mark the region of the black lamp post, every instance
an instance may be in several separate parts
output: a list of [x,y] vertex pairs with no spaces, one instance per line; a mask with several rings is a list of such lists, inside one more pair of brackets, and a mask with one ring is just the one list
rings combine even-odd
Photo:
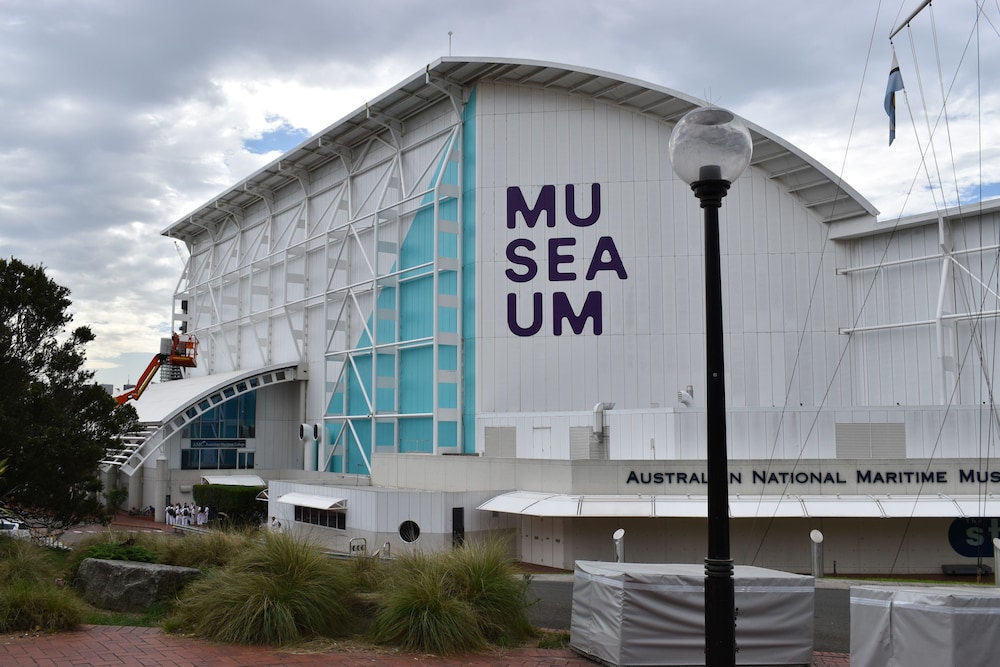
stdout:
[[746,126],[730,112],[719,108],[707,107],[690,111],[677,123],[669,140],[670,159],[674,170],[680,178],[690,185],[704,212],[705,236],[707,421],[708,529],[708,555],[705,561],[705,649],[707,667],[735,666],[735,607],[733,565],[730,553],[728,490],[728,467],[724,368],[723,323],[719,231],[719,210],[731,184],[749,165],[752,152],[752,142]]

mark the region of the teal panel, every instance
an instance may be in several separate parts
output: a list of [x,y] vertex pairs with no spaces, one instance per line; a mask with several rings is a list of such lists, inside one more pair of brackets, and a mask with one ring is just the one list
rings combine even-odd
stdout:
[[458,370],[458,351],[457,346],[447,345],[440,345],[438,355],[438,366],[439,370],[450,371],[454,371]]
[[421,210],[416,213],[400,249],[400,269],[405,270],[415,266],[433,261],[434,243],[433,245],[434,215],[433,208],[429,207]]
[[400,410],[403,414],[422,413],[432,412],[433,407],[432,398],[434,376],[433,359],[433,351],[431,347],[424,347],[404,350],[400,351]]
[[400,318],[400,332],[401,340],[411,340],[417,338],[425,338],[433,335],[433,304],[434,300],[432,275],[427,275],[416,279],[407,281],[400,286],[401,307]]
[[458,424],[454,421],[440,421],[438,425],[438,447],[454,448],[457,447],[458,441],[457,437],[458,431]]
[[458,309],[454,307],[441,306],[439,309],[439,317],[438,326],[440,332],[453,333],[458,333]]
[[395,412],[395,390],[391,388],[380,388],[376,390],[376,410],[384,412]]
[[347,414],[366,414],[370,411],[364,396],[371,396],[371,356],[360,355],[353,358],[358,371],[355,373],[353,369],[348,371],[347,394]]
[[376,446],[395,447],[395,425],[390,422],[376,422]]
[[343,472],[349,474],[366,474],[370,472],[365,463],[365,458],[360,455],[359,450],[364,451],[367,459],[371,461],[371,446],[372,424],[371,420],[351,420],[352,425],[357,433],[358,439],[354,439],[353,434],[349,434],[350,445],[346,449],[344,455]]
[[433,423],[431,418],[415,418],[400,420],[400,453],[431,453],[433,449]]
[[439,294],[444,295],[449,295],[454,296],[458,294],[458,274],[454,271],[444,271],[439,274],[438,285]]
[[396,358],[394,354],[386,353],[379,353],[377,356],[377,376],[382,377],[393,377],[395,374],[395,362]]
[[458,242],[458,235],[447,232],[440,232],[439,235],[439,254],[443,257],[457,259],[459,255]]
[[[347,433],[344,422],[339,423],[326,424],[327,436],[325,442],[332,444],[337,443],[342,434],[346,439]],[[343,472],[343,460],[342,455],[338,455],[332,456],[326,468],[326,472]],[[340,444],[340,451],[344,451],[344,444]],[[320,461],[321,465],[324,462]]]
[[457,383],[445,382],[438,383],[438,400],[440,408],[453,409],[458,407],[458,387]]

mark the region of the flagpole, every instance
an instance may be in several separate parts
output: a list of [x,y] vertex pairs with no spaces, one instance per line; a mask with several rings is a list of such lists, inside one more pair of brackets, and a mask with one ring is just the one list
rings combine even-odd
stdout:
[[903,21],[899,25],[889,36],[890,41],[905,27],[927,6],[931,4],[932,0],[924,0],[920,6],[914,11]]

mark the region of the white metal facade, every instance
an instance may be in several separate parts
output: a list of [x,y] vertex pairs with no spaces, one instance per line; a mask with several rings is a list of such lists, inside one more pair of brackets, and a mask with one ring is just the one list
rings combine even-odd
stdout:
[[[319,442],[303,446],[301,471],[351,476],[375,474],[374,485],[394,486],[378,476],[380,457],[418,454],[542,460],[697,461],[705,456],[703,274],[701,212],[689,188],[674,176],[665,150],[674,121],[700,102],[667,89],[608,74],[546,63],[444,58],[420,72],[171,226],[164,234],[185,241],[192,254],[175,297],[175,326],[199,337],[202,353],[199,374],[295,363],[305,381],[294,423],[321,424]],[[881,223],[865,199],[795,148],[751,123],[756,152],[750,168],[731,188],[721,210],[727,406],[731,458],[735,461],[785,461],[812,470],[826,462],[912,460],[916,469],[935,458],[972,459],[989,478],[996,339],[998,205]],[[302,446],[293,432],[264,446]],[[431,478],[422,489],[443,492],[450,483]],[[663,486],[642,492],[669,494],[683,491]],[[897,490],[889,483],[870,487],[877,494]],[[690,387],[693,401],[678,402],[678,393]],[[573,491],[589,492],[581,477]]]

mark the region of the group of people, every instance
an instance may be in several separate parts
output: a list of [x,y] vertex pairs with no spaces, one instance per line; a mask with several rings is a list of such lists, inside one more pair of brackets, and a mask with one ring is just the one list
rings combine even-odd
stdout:
[[182,504],[178,503],[166,506],[166,525],[191,526],[201,526],[207,524],[210,518],[210,512],[208,506],[202,507],[185,503]]

